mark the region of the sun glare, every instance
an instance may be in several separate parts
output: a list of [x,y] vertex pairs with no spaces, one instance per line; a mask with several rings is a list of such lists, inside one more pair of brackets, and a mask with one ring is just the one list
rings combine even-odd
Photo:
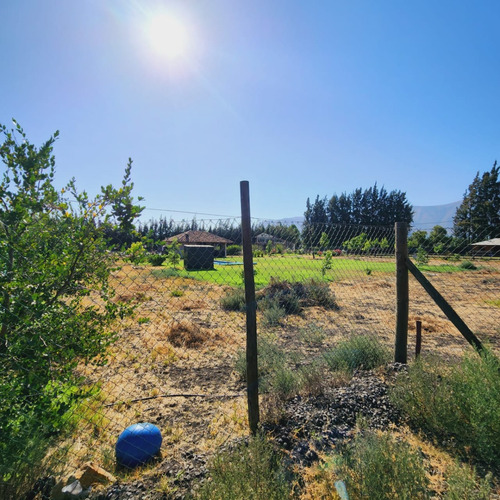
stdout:
[[148,28],[148,35],[151,46],[157,54],[170,60],[174,60],[186,56],[189,50],[189,35],[185,25],[179,19],[167,14],[159,14],[152,19]]

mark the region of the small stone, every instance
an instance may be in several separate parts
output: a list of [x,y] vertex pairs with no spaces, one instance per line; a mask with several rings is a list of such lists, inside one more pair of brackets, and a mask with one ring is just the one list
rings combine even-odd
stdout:
[[97,465],[91,462],[87,462],[75,475],[75,479],[79,481],[83,489],[85,489],[92,485],[96,483],[104,484],[116,482],[116,478],[113,475]]

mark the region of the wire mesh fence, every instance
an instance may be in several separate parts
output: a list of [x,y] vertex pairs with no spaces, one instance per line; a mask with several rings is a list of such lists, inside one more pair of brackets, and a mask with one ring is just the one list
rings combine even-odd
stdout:
[[[0,313],[2,317],[2,448],[1,469],[4,497],[14,488],[32,487],[38,477],[67,477],[89,460],[126,481],[137,477],[133,471],[116,465],[115,445],[122,431],[134,423],[149,422],[160,428],[163,439],[161,454],[148,470],[153,484],[189,469],[193,460],[203,461],[225,442],[248,434],[246,384],[244,279],[240,220],[234,219],[200,221],[190,227],[172,224],[163,232],[151,223],[124,245],[108,234],[108,244],[93,250],[109,272],[103,282],[75,280],[62,289],[52,288],[48,296],[61,298],[52,314],[59,320],[49,323],[46,312],[31,310],[34,306],[16,288],[21,281],[23,286],[44,288],[37,281],[37,271],[14,248],[5,252],[4,291]],[[395,296],[394,227],[313,225],[307,227],[264,225],[256,221],[252,231],[254,279],[256,290],[259,362],[259,389],[263,402],[262,421],[279,419],[282,402],[298,394],[318,394],[343,379],[340,374],[385,363],[393,358],[395,319]],[[481,340],[498,352],[500,320],[500,246],[485,236],[471,243],[453,237],[451,230],[442,229],[426,234],[414,230],[407,241],[411,258]],[[410,332],[414,332],[417,319],[423,323],[423,355],[431,354],[453,359],[470,347],[417,282],[410,278]],[[63,314],[70,305],[78,308],[80,320],[95,320],[97,313],[112,313],[88,339],[78,336],[79,321]],[[17,264],[22,275],[8,281],[15,274],[8,262]],[[61,365],[69,366],[72,376],[65,380]]]

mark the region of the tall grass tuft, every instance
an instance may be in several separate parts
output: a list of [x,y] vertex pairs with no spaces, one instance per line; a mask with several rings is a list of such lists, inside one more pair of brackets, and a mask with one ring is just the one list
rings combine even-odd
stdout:
[[463,465],[456,463],[447,472],[446,477],[447,489],[443,498],[446,500],[487,500],[491,498],[491,490],[490,481],[492,477],[491,473],[482,479],[478,478],[475,469],[465,464]]
[[222,500],[280,500],[289,499],[291,495],[291,483],[289,479],[289,474],[282,465],[281,457],[274,451],[269,443],[261,435],[250,439],[249,444],[243,443],[233,450],[219,453],[209,466],[209,480],[205,482],[194,497],[201,500],[211,500],[215,499]]
[[243,289],[235,288],[237,289],[230,289],[220,300],[220,304],[222,309],[228,311],[238,311],[243,312],[245,309],[245,294]]
[[429,498],[426,475],[421,454],[418,450],[413,448],[406,442],[397,440],[388,432],[379,432],[368,430],[363,430],[356,434],[355,438],[335,461],[335,468],[338,477],[345,481],[349,497],[353,499],[368,499],[372,500],[393,499],[403,499],[412,500]]
[[471,455],[484,463],[498,468],[500,461],[500,362],[491,352],[485,352],[480,356],[476,353],[468,354],[460,364],[454,366],[446,372],[438,362],[419,362],[411,365],[407,376],[399,378],[391,396],[394,403],[406,413],[413,424],[440,438],[452,438],[464,454]]
[[367,335],[359,335],[340,342],[331,350],[324,354],[324,358],[328,367],[333,371],[343,371],[352,373],[357,369],[362,369],[369,370],[382,365],[390,360],[390,353],[380,342],[375,336]]

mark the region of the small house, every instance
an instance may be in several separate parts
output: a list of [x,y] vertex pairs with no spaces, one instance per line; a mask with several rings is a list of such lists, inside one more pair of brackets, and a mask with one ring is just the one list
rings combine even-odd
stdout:
[[164,242],[168,245],[172,243],[176,239],[180,246],[181,253],[184,253],[184,245],[202,245],[213,246],[214,248],[215,255],[227,257],[227,245],[233,244],[233,241],[216,235],[207,231],[189,230],[169,238]]

